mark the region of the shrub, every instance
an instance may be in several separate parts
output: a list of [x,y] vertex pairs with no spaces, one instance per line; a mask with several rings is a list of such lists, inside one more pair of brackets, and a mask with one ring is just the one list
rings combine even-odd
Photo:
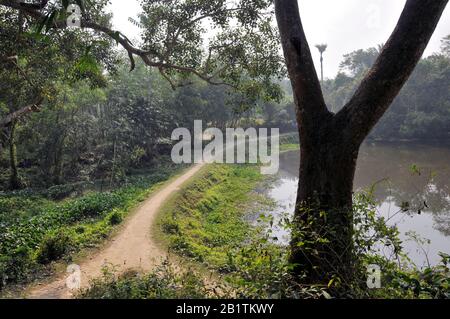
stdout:
[[78,297],[84,299],[188,299],[202,299],[210,297],[217,297],[217,290],[225,290],[219,289],[207,288],[201,277],[191,271],[181,271],[167,262],[164,262],[151,273],[146,275],[142,275],[132,270],[117,277],[114,272],[108,269],[104,269],[104,277],[95,280],[91,283],[90,288],[81,292]]
[[178,223],[172,219],[168,218],[162,222],[162,229],[164,233],[171,234],[179,234],[180,230]]
[[24,247],[22,247],[15,250],[8,256],[0,255],[0,290],[6,283],[13,282],[19,282],[26,278],[31,265],[33,262],[31,256],[30,250]]
[[75,229],[75,233],[77,234],[81,234],[85,233],[86,230],[85,227],[81,226],[77,226]]
[[120,212],[116,211],[115,211],[109,215],[108,220],[109,222],[112,226],[120,224],[123,220],[123,218]]
[[47,190],[47,196],[49,199],[56,200],[61,200],[70,196],[76,189],[74,185],[70,184],[65,184],[67,185],[57,185],[52,187]]
[[45,237],[36,253],[36,259],[38,263],[43,264],[47,264],[51,262],[59,259],[69,253],[72,248],[74,244],[71,238],[66,234],[62,231],[58,231],[56,234],[47,236]]

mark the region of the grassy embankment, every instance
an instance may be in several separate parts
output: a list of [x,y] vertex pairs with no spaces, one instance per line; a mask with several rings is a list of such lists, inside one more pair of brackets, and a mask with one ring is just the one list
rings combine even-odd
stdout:
[[[273,203],[266,195],[256,192],[255,189],[265,189],[267,181],[260,173],[258,165],[237,165],[211,164],[202,169],[194,179],[185,184],[161,211],[153,232],[162,243],[184,261],[189,261],[175,272],[169,263],[147,275],[128,274],[117,279],[109,275],[95,283],[90,290],[84,292],[81,297],[88,298],[171,298],[186,297],[187,291],[196,297],[243,297],[248,298],[285,297],[291,295],[292,291],[289,280],[286,248],[276,244],[266,226],[271,222],[263,213],[268,211]],[[214,271],[214,280],[205,279],[205,270]]]
[[[216,296],[216,292],[202,282],[206,269],[214,271],[225,284],[218,283],[220,292],[228,291],[232,287],[232,295],[257,298],[273,296],[280,297],[290,292],[286,286],[287,278],[286,248],[276,245],[264,226],[271,222],[264,214],[273,204],[265,194],[257,193],[256,189],[265,189],[268,181],[261,173],[258,165],[236,165],[212,164],[205,167],[176,194],[169,201],[161,211],[152,233],[160,243],[188,263],[183,270],[174,272],[168,263],[154,272],[143,277],[135,274],[128,274],[118,279],[109,275],[102,280],[98,280],[91,290],[84,292],[83,298],[164,298],[168,296],[172,298],[184,297],[187,290],[195,296],[211,297]],[[279,137],[282,150],[295,149],[298,139],[294,133]]]
[[116,230],[123,220],[140,202],[144,200],[165,181],[177,174],[180,170],[167,165],[142,175],[130,177],[128,181],[117,188],[106,192],[88,192],[78,197],[57,201],[49,199],[49,194],[41,191],[37,192],[30,191],[5,194],[0,195],[0,289],[13,284],[25,283],[53,272],[59,265],[54,262],[62,259],[68,261],[86,251],[99,246]]
[[[267,180],[261,173],[258,165],[210,165],[194,180],[185,186],[183,190],[162,210],[160,223],[160,228],[167,238],[168,246],[178,253],[224,273],[232,272],[237,268],[240,256],[236,249],[241,249],[244,243],[259,231],[245,220],[248,215],[257,213],[261,219],[266,220],[263,212],[268,211],[269,199],[263,194],[258,194],[253,191]],[[298,134],[285,134],[280,137],[280,149],[284,151],[298,149]],[[254,263],[262,262],[257,256]]]
[[[227,271],[230,267],[231,260],[230,250],[238,246],[251,235],[251,228],[244,218],[244,212],[250,209],[249,205],[250,201],[262,200],[263,197],[251,192],[262,179],[257,166],[243,165],[209,165],[198,176],[184,187],[164,208],[161,212],[158,225],[169,247],[181,255],[191,258],[208,266],[212,266],[220,270]],[[259,199],[251,198],[252,194]]]
[[288,133],[286,134],[280,135],[280,152],[285,152],[299,150],[300,147],[299,142],[299,138],[297,133]]

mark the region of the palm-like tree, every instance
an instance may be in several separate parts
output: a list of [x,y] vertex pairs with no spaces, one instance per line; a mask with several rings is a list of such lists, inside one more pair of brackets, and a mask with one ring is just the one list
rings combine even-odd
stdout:
[[323,83],[324,78],[323,77],[323,54],[326,50],[328,46],[327,44],[320,44],[316,45],[316,47],[319,51],[320,53],[321,71],[321,82]]

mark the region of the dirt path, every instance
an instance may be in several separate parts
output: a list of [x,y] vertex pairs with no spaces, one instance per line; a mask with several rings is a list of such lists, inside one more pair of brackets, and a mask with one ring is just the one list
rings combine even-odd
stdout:
[[[118,234],[111,239],[108,245],[89,259],[79,264],[82,272],[81,283],[82,288],[85,288],[91,280],[100,276],[102,267],[106,264],[111,264],[116,266],[119,272],[132,268],[145,271],[149,271],[162,259],[166,257],[166,253],[159,248],[152,238],[150,231],[152,225],[162,204],[169,198],[171,194],[179,189],[181,185],[195,175],[201,168],[205,164],[197,164],[182,175],[165,186],[144,202],[126,223],[123,228]],[[54,298],[59,299],[70,298],[74,295],[66,286],[66,280],[67,274],[50,283],[42,285],[32,289],[28,295],[27,298],[52,299]]]

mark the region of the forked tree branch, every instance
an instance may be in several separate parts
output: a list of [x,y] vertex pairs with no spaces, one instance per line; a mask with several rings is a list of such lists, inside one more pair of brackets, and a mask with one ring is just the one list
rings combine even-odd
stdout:
[[315,136],[320,128],[328,124],[342,132],[347,140],[354,145],[359,145],[366,137],[391,104],[413,71],[422,56],[449,0],[408,0],[396,27],[377,60],[362,82],[360,86],[346,106],[337,114],[333,118],[327,110],[300,17],[297,0],[275,0],[276,14],[286,62],[292,84],[297,107],[297,121],[300,127],[300,133],[307,137]]

